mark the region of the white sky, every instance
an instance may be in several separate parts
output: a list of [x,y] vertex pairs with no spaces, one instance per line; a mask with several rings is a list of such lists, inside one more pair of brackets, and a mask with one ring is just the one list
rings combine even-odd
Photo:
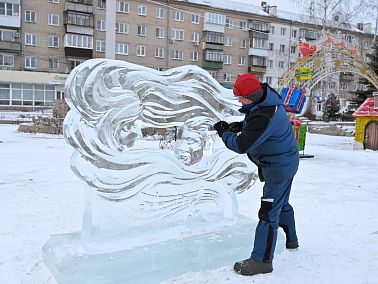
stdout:
[[[302,10],[302,7],[297,7],[299,6],[295,4],[293,0],[262,0],[268,3],[267,4],[271,6],[273,5],[277,6],[278,10],[297,13],[300,14]],[[373,17],[368,17],[365,15],[363,19],[355,19],[356,22],[363,21],[372,23],[373,27],[375,26],[375,18]],[[243,3],[249,3],[260,6],[262,1],[260,0],[233,0],[235,1]]]
[[[267,4],[271,6],[274,5],[280,10],[291,12],[295,12],[294,7],[294,3],[293,5],[292,0],[263,0],[268,3]],[[248,3],[252,3],[252,4],[260,6],[262,1],[256,0],[236,0],[237,2]]]

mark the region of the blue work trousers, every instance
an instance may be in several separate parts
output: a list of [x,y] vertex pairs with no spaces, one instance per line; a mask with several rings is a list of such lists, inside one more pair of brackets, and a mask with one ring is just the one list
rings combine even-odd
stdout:
[[268,262],[272,263],[277,237],[277,231],[279,226],[283,228],[286,236],[286,242],[298,241],[295,226],[294,211],[292,207],[289,203],[289,198],[293,179],[290,179],[281,183],[272,183],[266,182],[263,189],[263,195],[261,199],[261,206],[258,214],[260,219],[255,232],[254,247],[251,256],[251,258],[259,262]]

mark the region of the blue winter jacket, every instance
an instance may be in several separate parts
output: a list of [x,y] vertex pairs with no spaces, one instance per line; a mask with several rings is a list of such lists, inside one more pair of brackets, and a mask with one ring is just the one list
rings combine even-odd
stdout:
[[259,179],[266,182],[279,183],[287,180],[293,178],[297,171],[299,163],[299,152],[290,121],[283,107],[280,96],[267,84],[263,84],[263,88],[264,94],[262,99],[258,102],[243,106],[239,111],[245,114],[245,118],[243,122],[241,133],[234,133],[230,131],[223,132],[222,139],[228,149],[240,154],[246,153],[252,162],[256,164],[258,168]]

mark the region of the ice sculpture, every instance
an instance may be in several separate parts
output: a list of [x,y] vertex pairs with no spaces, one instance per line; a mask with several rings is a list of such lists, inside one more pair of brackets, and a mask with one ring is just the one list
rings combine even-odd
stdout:
[[[251,221],[238,215],[236,193],[240,193],[252,186],[257,177],[251,162],[241,155],[236,155],[223,147],[214,147],[219,138],[211,129],[213,124],[220,120],[237,120],[239,104],[233,99],[232,92],[222,87],[204,70],[196,66],[183,66],[162,72],[122,61],[95,59],[85,62],[73,70],[67,79],[65,93],[70,110],[64,121],[64,135],[66,140],[75,150],[71,159],[71,168],[86,184],[86,200],[81,233],[74,233],[52,237],[43,248],[45,262],[60,283],[156,283],[188,271],[197,271],[230,264],[237,259],[248,256],[252,247],[254,226]],[[155,141],[142,135],[142,129],[174,129],[176,138],[171,149],[160,149]]]

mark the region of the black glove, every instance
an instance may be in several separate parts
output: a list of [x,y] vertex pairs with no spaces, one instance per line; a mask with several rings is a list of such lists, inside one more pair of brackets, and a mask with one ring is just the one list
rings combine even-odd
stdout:
[[237,133],[242,131],[242,128],[243,122],[233,122],[229,124],[229,130],[232,132]]
[[224,132],[229,130],[229,124],[227,122],[223,121],[220,121],[215,124],[214,123],[214,128],[217,132],[220,137],[222,137],[222,135]]

